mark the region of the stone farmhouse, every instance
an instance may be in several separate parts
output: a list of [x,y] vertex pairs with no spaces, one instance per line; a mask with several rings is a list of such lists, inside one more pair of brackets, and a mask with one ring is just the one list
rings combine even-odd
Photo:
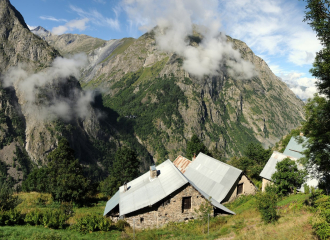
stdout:
[[[220,214],[236,214],[221,204],[221,203],[229,201],[241,194],[256,193],[256,188],[249,179],[244,176],[240,170],[210,157],[204,154],[200,153],[194,161],[189,160],[180,156],[172,163],[170,159],[156,166],[150,167],[150,171],[119,188],[118,192],[108,201],[104,213],[105,216],[109,216],[114,222],[120,219],[124,219],[132,226],[137,228],[156,227],[161,226],[169,222],[178,222],[198,218],[196,211],[200,206],[208,200],[213,207],[213,216]],[[178,164],[180,158],[182,165]]]
[[[298,141],[294,138],[296,137],[291,137],[291,138],[288,144],[283,153],[282,153],[275,151],[273,153],[260,174],[262,178],[262,191],[265,191],[266,186],[272,182],[271,176],[276,172],[276,164],[286,158],[290,158],[292,160],[296,161],[305,156],[301,153],[306,149],[303,147],[303,143],[298,143]],[[310,187],[312,187],[316,188],[318,185],[318,180],[307,175],[307,179],[305,183],[298,189],[297,190],[304,193],[304,189],[303,185],[306,184]],[[300,170],[304,168],[300,163],[296,162],[298,169]],[[302,136],[305,141],[307,139]]]
[[241,170],[234,167],[211,157],[199,152],[198,156],[193,158],[192,161],[181,156],[178,157],[173,163],[183,174],[189,181],[194,186],[199,189],[200,189],[220,203],[224,203],[232,201],[240,195],[244,195],[255,194],[257,190],[256,186],[253,183]]

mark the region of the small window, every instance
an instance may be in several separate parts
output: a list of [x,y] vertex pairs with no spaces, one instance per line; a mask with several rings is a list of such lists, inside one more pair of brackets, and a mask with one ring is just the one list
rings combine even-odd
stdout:
[[191,197],[183,197],[182,200],[182,212],[184,212],[184,210],[192,209],[191,208]]
[[243,183],[239,184],[237,186],[237,195],[244,193],[243,192]]
[[142,216],[140,219],[140,220],[141,225],[144,221],[144,218]]

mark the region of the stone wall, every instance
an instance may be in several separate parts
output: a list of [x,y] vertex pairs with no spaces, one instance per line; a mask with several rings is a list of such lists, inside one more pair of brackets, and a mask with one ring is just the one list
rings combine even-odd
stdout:
[[[229,193],[222,203],[230,202],[234,200],[240,195],[249,195],[253,194],[254,195],[257,191],[257,189],[253,183],[247,178],[245,174],[242,174],[239,180],[234,186]],[[241,194],[238,194],[237,191],[237,186],[241,184],[243,184],[243,190]]]
[[[198,217],[195,211],[196,208],[198,210],[201,204],[206,202],[206,199],[195,189],[189,184],[187,184],[166,198],[152,206],[144,208],[129,214],[125,215],[125,220],[133,227],[135,224],[135,228],[148,228],[159,227],[170,222],[180,222],[185,221],[191,219],[195,219]],[[191,208],[189,209],[183,210],[183,197],[191,197]]]

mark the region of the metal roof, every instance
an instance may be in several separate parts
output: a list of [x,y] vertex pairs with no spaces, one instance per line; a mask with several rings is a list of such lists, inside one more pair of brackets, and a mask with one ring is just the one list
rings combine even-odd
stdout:
[[119,191],[117,191],[113,197],[107,202],[104,212],[103,216],[104,216],[108,213],[119,204]]
[[127,184],[128,191],[124,192],[124,188],[122,185],[119,189],[120,197],[119,201],[119,205],[120,215],[124,215],[154,204],[189,182],[187,180],[172,163],[170,160],[167,160],[156,167],[159,172],[158,178],[150,179],[150,175],[149,171],[137,178]]
[[[304,157],[304,154],[303,156],[302,152],[307,149],[303,147],[303,143],[298,143],[298,141],[294,138],[296,137],[291,137],[291,138],[288,144],[283,153],[285,155],[296,158],[297,159]],[[302,137],[305,143],[305,140],[306,142],[307,138],[302,136]]]
[[220,203],[224,199],[239,177],[241,175],[242,171],[234,167],[201,153],[199,153],[195,160],[190,163],[185,172],[184,175],[192,184],[209,196],[211,196],[216,202]]
[[296,158],[288,156],[276,151],[275,150],[268,161],[260,174],[260,176],[266,179],[271,180],[271,176],[276,172],[276,166],[277,162],[279,162],[288,157],[292,160],[297,160]]
[[185,173],[185,171],[188,166],[192,161],[191,161],[188,159],[180,155],[173,161],[173,163],[179,170],[180,171],[183,173]]

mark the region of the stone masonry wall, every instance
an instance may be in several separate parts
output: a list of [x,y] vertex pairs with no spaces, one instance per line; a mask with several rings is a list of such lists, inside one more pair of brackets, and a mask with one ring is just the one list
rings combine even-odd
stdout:
[[[146,228],[159,227],[170,222],[180,222],[191,219],[195,219],[199,216],[195,213],[195,209],[199,210],[199,206],[207,200],[196,190],[189,184],[187,184],[166,198],[151,207],[147,207],[126,215],[125,219],[131,226],[135,225],[135,228]],[[183,197],[191,197],[191,209],[185,210],[183,212]]]
[[254,184],[243,174],[240,179],[236,185],[237,186],[233,189],[231,194],[229,198],[227,197],[224,203],[233,201],[234,200],[238,197],[237,191],[237,187],[239,184],[243,184],[243,192],[240,194],[238,195],[248,195],[252,194],[254,195],[257,191],[257,190]]

